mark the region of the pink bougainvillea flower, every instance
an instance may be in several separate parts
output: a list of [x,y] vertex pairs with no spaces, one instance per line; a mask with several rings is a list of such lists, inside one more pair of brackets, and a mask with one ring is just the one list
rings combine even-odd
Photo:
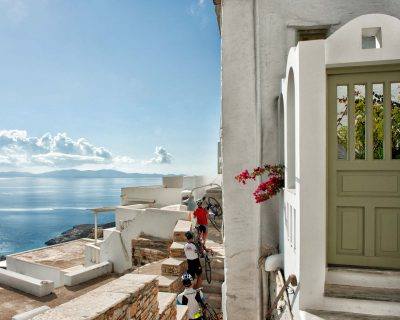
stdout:
[[266,164],[263,166],[254,168],[250,174],[248,170],[244,170],[238,175],[234,178],[240,183],[245,184],[250,179],[255,180],[257,176],[261,176],[266,173],[268,173],[268,179],[265,181],[260,183],[259,185],[253,193],[256,203],[263,202],[273,197],[283,189],[284,185],[284,167],[281,165],[274,165]]
[[243,170],[245,171],[242,171],[239,175],[235,176],[235,178],[239,183],[246,184],[246,181],[251,178],[249,173],[248,170]]

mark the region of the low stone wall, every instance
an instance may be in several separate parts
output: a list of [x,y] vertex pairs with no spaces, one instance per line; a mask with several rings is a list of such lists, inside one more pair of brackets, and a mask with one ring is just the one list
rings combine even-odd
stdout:
[[158,320],[176,320],[177,315],[176,294],[174,294],[161,292],[158,294],[158,298],[159,308],[160,308]]
[[79,320],[83,319],[88,320],[150,320],[157,319],[158,315],[158,303],[157,299],[158,291],[158,283],[157,276],[134,274],[127,274],[98,288],[70,301],[33,318],[33,320]]
[[167,258],[168,258],[169,254],[169,249],[171,245],[172,241],[167,239],[162,239],[146,235],[143,235],[139,238],[132,240],[132,257],[133,265],[140,266]]

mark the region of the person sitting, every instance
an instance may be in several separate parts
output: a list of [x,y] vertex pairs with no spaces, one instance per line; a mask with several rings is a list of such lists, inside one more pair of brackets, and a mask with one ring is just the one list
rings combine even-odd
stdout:
[[182,305],[188,305],[188,316],[190,320],[200,320],[204,319],[203,317],[202,306],[204,303],[204,298],[203,293],[199,289],[197,290],[193,288],[193,277],[188,273],[184,273],[182,276],[182,283],[185,288],[184,291],[177,296],[177,304]]
[[201,287],[202,281],[202,269],[200,261],[199,256],[198,248],[194,242],[194,236],[193,232],[189,231],[185,233],[185,234],[187,241],[187,242],[184,247],[184,250],[185,256],[187,260],[188,268],[187,272],[191,275],[193,279],[196,277],[196,283],[194,287],[197,288]]

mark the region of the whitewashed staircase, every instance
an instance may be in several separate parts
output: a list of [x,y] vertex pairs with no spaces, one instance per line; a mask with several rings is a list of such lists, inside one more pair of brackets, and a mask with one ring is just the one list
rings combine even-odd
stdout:
[[324,310],[307,310],[307,319],[312,320],[318,320],[322,319],[331,320],[353,319],[380,320],[400,320],[400,271],[393,271],[337,267],[333,268],[328,268],[327,271],[324,296],[325,296]]

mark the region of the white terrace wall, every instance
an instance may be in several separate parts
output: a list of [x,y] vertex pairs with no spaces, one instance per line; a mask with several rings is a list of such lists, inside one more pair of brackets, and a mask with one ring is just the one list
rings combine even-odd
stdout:
[[172,233],[176,223],[179,220],[184,220],[188,218],[189,211],[182,211],[160,208],[132,209],[128,207],[118,207],[115,214],[116,220],[116,228],[123,233],[123,236],[132,239],[138,237],[142,233],[153,236],[166,239],[172,238]]
[[281,0],[224,0],[222,6],[222,22],[221,26],[222,46],[222,133],[224,225],[225,229],[226,257],[225,286],[226,316],[231,320],[247,318],[256,319],[261,318],[260,280],[257,262],[261,245],[279,245],[279,208],[278,201],[271,201],[261,206],[254,204],[252,197],[253,185],[242,187],[235,182],[234,176],[243,169],[250,168],[265,162],[276,163],[279,159],[277,100],[281,91],[281,79],[285,77],[287,56],[290,48],[296,45],[296,34],[298,29],[329,27],[329,35],[354,18],[369,13],[384,13],[400,18],[400,8],[398,0],[305,0],[301,1]]
[[[100,244],[100,262],[109,261],[113,263],[114,271],[118,273],[122,273],[132,268],[132,259],[131,255],[132,249],[132,239],[138,238],[142,233],[148,235],[165,239],[172,238],[174,228],[178,220],[184,220],[188,218],[189,211],[181,211],[177,209],[187,208],[184,206],[172,206],[165,208],[153,208],[137,209],[138,205],[126,206],[117,207],[115,214],[116,228],[107,232],[107,237]],[[88,250],[89,259],[93,255],[92,250]]]
[[157,207],[161,207],[174,204],[181,203],[181,196],[182,188],[165,188],[161,186],[155,186],[151,187],[127,187],[121,189],[121,205],[128,205],[134,201],[140,202],[141,201],[155,201]]
[[41,264],[30,261],[25,261],[16,257],[10,255],[6,257],[7,265],[7,270],[8,270],[42,280],[49,280],[54,282],[54,287],[57,288],[63,286],[63,282],[62,278],[63,272],[59,269],[54,267]]

